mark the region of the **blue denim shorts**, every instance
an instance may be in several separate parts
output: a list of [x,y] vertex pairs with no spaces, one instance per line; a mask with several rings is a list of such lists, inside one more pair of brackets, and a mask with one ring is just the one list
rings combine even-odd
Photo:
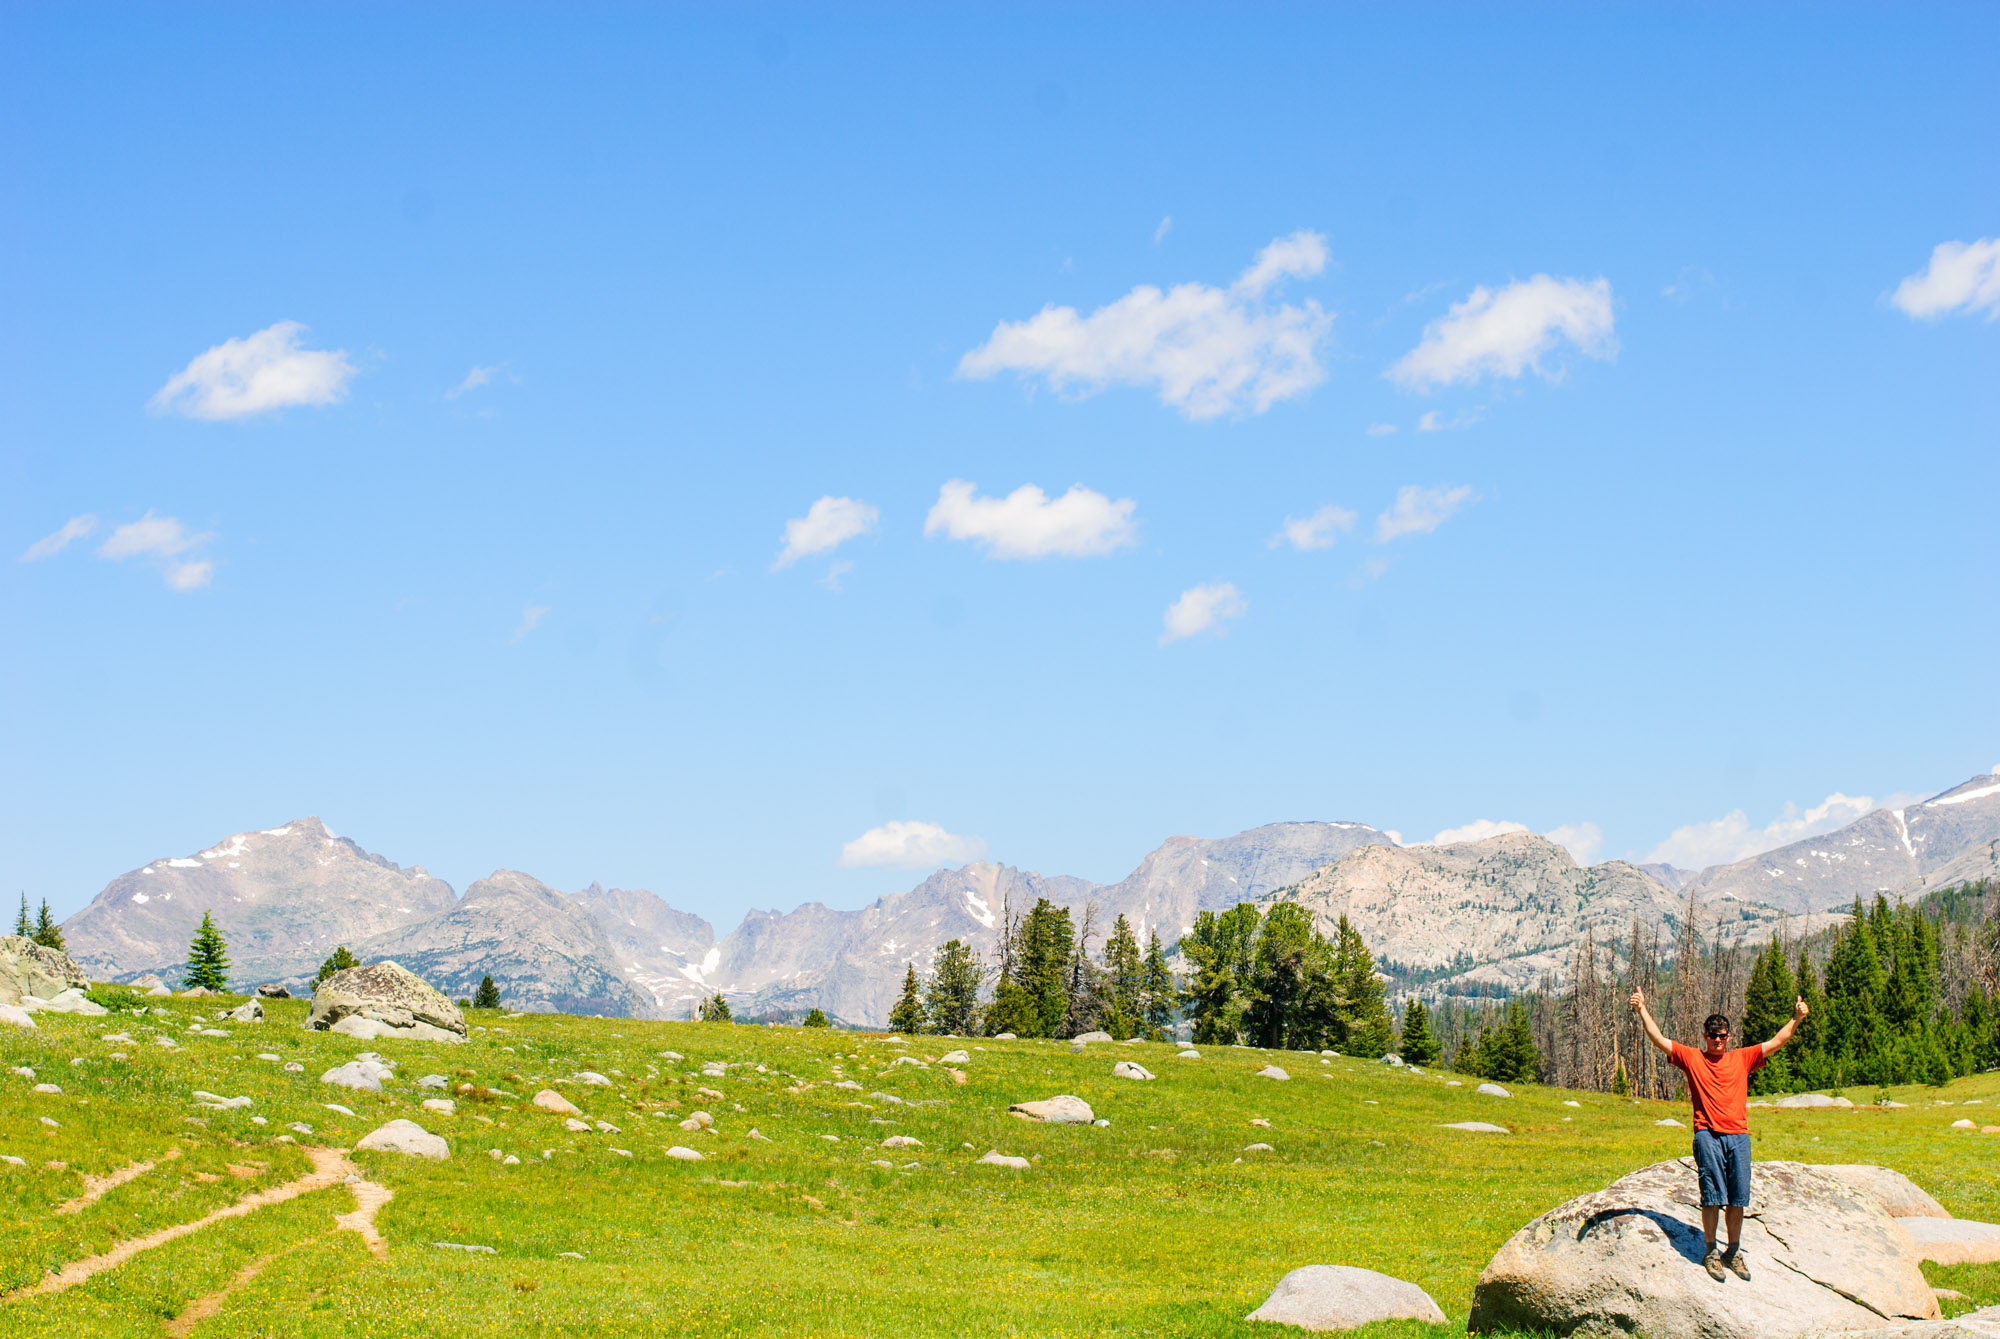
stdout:
[[1750,1204],[1752,1186],[1750,1138],[1748,1134],[1716,1134],[1704,1128],[1693,1133],[1693,1154],[1699,1174],[1702,1207],[1746,1207]]

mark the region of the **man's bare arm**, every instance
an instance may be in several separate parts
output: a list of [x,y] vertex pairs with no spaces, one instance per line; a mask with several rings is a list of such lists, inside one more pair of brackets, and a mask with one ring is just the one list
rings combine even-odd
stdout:
[[1809,1005],[1800,997],[1795,1000],[1794,1015],[1773,1037],[1761,1044],[1762,1055],[1767,1058],[1778,1050],[1790,1040],[1797,1026],[1809,1013]]
[[1631,1008],[1639,1016],[1648,1039],[1652,1045],[1661,1051],[1672,1055],[1672,1043],[1662,1034],[1647,1008],[1642,989],[1635,989],[1630,999]]

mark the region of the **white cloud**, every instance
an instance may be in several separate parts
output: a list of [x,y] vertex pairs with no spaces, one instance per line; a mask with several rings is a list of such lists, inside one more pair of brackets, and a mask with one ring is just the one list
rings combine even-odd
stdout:
[[1578,865],[1590,865],[1602,844],[1604,835],[1597,824],[1586,822],[1562,825],[1543,834],[1550,840],[1566,848]]
[[445,399],[455,399],[462,395],[491,383],[495,377],[502,369],[502,365],[484,366],[474,365],[461,382],[445,392]]
[[1459,382],[1473,382],[1487,375],[1516,378],[1531,370],[1551,381],[1561,378],[1561,366],[1545,366],[1543,360],[1565,338],[1583,355],[1602,360],[1616,356],[1611,287],[1607,280],[1558,279],[1544,274],[1494,290],[1479,286],[1445,315],[1429,323],[1418,346],[1391,367],[1385,375],[1404,386],[1419,390]]
[[509,637],[510,643],[519,643],[536,630],[547,614],[551,612],[552,606],[541,606],[527,605],[523,607],[521,622]]
[[1025,321],[999,323],[986,343],[962,356],[956,374],[982,380],[1004,371],[1043,377],[1058,393],[1092,394],[1111,385],[1156,386],[1161,400],[1195,421],[1230,413],[1261,413],[1278,401],[1305,393],[1325,378],[1314,351],[1333,321],[1315,302],[1267,307],[1263,295],[1282,278],[1317,275],[1327,263],[1324,238],[1303,230],[1271,242],[1228,290],[1190,281],[1165,291],[1147,284],[1084,317],[1071,307],[1049,306]]
[[980,543],[990,557],[1009,559],[1100,556],[1137,543],[1134,499],[1114,500],[1078,484],[1053,501],[1036,484],[1023,485],[1004,498],[978,497],[975,483],[954,479],[942,486],[938,500],[926,517],[924,532],[927,538],[942,533],[951,539]]
[[788,520],[785,524],[781,548],[773,564],[773,570],[784,569],[801,558],[829,552],[848,540],[874,530],[879,522],[879,510],[872,505],[851,498],[826,495],[814,502],[805,516]]
[[1184,591],[1166,611],[1164,617],[1164,629],[1158,644],[1164,645],[1211,630],[1219,636],[1224,634],[1219,625],[1222,621],[1239,618],[1247,614],[1247,603],[1232,582],[1199,584]]
[[71,518],[57,531],[35,542],[20,556],[19,561],[30,562],[42,560],[60,553],[74,541],[89,536],[95,529],[99,518],[92,514],[85,514]]
[[836,560],[830,564],[826,573],[817,583],[836,594],[843,590],[841,583],[842,578],[854,569],[854,562],[847,560]]
[[1922,273],[1904,278],[1889,300],[1912,318],[1931,319],[1959,309],[1969,312],[1985,311],[1988,321],[2000,316],[2000,237],[1978,239],[1970,244],[1952,240],[1935,246],[1928,268]]
[[1483,409],[1468,409],[1461,411],[1449,419],[1445,419],[1439,410],[1427,411],[1420,418],[1415,431],[1422,433],[1462,429],[1477,423],[1483,418]]
[[1518,822],[1479,819],[1458,827],[1443,829],[1435,835],[1427,845],[1447,845],[1479,841],[1506,834],[1529,832],[1527,826]]
[[1375,529],[1375,542],[1384,543],[1405,535],[1432,533],[1474,495],[1468,485],[1450,488],[1407,485],[1399,489],[1394,505],[1377,517]]
[[1333,547],[1339,535],[1351,532],[1358,516],[1352,511],[1330,504],[1321,507],[1310,516],[1302,519],[1287,517],[1279,533],[1271,538],[1267,547],[1274,548],[1287,544],[1299,551],[1321,550]]
[[149,403],[151,411],[207,420],[237,419],[291,406],[332,404],[344,397],[347,383],[356,371],[343,350],[315,351],[298,347],[305,327],[297,322],[281,321],[248,337],[227,340],[195,357],[182,371],[171,377]]
[[211,532],[191,532],[176,518],[159,516],[149,510],[141,519],[115,528],[97,550],[99,556],[114,562],[136,557],[150,560],[161,567],[167,586],[178,591],[189,591],[208,585],[213,573],[213,561],[187,556],[215,538]]
[[1173,225],[1173,217],[1169,215],[1163,217],[1157,226],[1152,239],[1156,245],[1162,242],[1169,233]]
[[1398,430],[1397,425],[1392,423],[1378,422],[1369,425],[1365,433],[1371,437],[1378,437],[1395,434]]
[[1358,590],[1386,574],[1390,567],[1388,559],[1377,556],[1368,559],[1350,577],[1348,583],[1350,588]]
[[927,822],[898,820],[883,824],[844,844],[838,864],[846,868],[928,868],[977,860],[985,853],[986,845],[982,838],[954,835],[939,825]]
[[1661,862],[1692,870],[1733,863],[1800,840],[1839,829],[1877,808],[1892,808],[1916,802],[1921,796],[1899,794],[1886,797],[1881,805],[1868,795],[1852,796],[1838,792],[1828,795],[1821,803],[1801,811],[1796,804],[1788,802],[1779,816],[1762,827],[1753,828],[1742,809],[1735,810],[1719,819],[1681,826],[1645,857],[1647,862]]

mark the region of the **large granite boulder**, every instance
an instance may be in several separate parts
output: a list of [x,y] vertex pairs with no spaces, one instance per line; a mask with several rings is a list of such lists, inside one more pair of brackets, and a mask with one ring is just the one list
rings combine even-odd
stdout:
[[1833,1176],[1851,1186],[1874,1196],[1892,1217],[1949,1219],[1951,1215],[1931,1196],[1899,1171],[1867,1164],[1813,1164],[1813,1169]]
[[1874,1197],[1797,1162],[1761,1161],[1754,1164],[1752,1206],[1744,1225],[1743,1250],[1754,1279],[1748,1284],[1731,1276],[1719,1285],[1705,1273],[1697,1175],[1691,1158],[1654,1164],[1553,1209],[1525,1226],[1496,1253],[1476,1284],[1469,1329],[1476,1333],[1515,1329],[1599,1336],[1636,1333],[1655,1339],[1787,1339],[1879,1327],[1887,1321],[1936,1319],[1940,1314],[1909,1235]]
[[69,989],[88,991],[91,982],[77,965],[66,953],[44,947],[19,935],[0,936],[0,1004],[19,1005],[25,996],[49,1001]]
[[1432,1298],[1419,1286],[1371,1270],[1346,1266],[1315,1265],[1296,1268],[1282,1278],[1265,1302],[1245,1320],[1294,1325],[1312,1331],[1348,1330],[1379,1321],[1409,1319],[1442,1325],[1448,1320]]
[[307,1021],[308,1028],[338,1032],[365,1040],[381,1038],[463,1042],[467,1029],[463,1015],[447,997],[392,960],[343,969],[318,984]]
[[2000,1262],[2000,1226],[1971,1220],[1922,1218],[1902,1219],[1902,1225],[1915,1242],[1920,1256],[1923,1260],[1945,1265],[1968,1264],[1986,1264]]

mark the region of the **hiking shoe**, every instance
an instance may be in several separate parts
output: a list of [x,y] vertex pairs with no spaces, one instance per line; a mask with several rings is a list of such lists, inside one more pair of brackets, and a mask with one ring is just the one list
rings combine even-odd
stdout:
[[1722,1258],[1718,1251],[1711,1246],[1708,1250],[1703,1263],[1704,1268],[1711,1278],[1718,1282],[1725,1281],[1725,1269]]
[[1751,1275],[1743,1255],[1739,1249],[1733,1249],[1724,1253],[1721,1257],[1721,1263],[1741,1280],[1750,1281]]

